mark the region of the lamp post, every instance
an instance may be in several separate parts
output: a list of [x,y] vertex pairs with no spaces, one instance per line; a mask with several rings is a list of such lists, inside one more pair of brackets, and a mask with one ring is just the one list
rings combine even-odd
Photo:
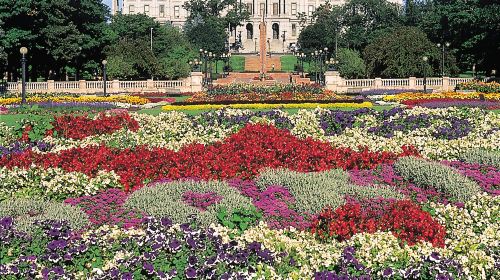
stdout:
[[195,72],[199,71],[199,68],[202,63],[202,62],[197,59],[192,60],[194,61],[189,61],[189,65],[190,65],[193,72]]
[[326,47],[322,50],[320,50],[320,81],[323,86],[325,81],[324,77],[324,73],[325,71],[323,65],[324,67],[324,61],[325,63],[328,58],[328,48]]
[[107,91],[107,83],[106,70],[107,60],[103,60],[102,62],[103,68],[103,88],[104,96],[108,96]]
[[26,61],[27,63],[26,56],[28,49],[25,47],[21,47],[20,50],[20,52],[22,56],[21,60],[22,68],[22,98],[21,103],[24,105],[26,102]]
[[451,43],[447,42],[443,44],[439,43],[437,45],[438,48],[441,48],[442,46],[442,51],[441,68],[441,74],[443,78],[445,74],[445,57],[446,51],[445,47],[447,48],[451,45],[449,44]]
[[150,30],[150,49],[152,53],[153,50],[153,27],[151,27]]
[[330,58],[330,59],[326,61],[327,67],[328,67],[328,71],[335,71],[337,70],[337,66],[339,62],[338,60],[334,58]]
[[428,58],[427,56],[423,56],[422,58],[423,62],[423,79],[424,93],[427,93],[427,79],[426,75],[427,77],[426,69]]

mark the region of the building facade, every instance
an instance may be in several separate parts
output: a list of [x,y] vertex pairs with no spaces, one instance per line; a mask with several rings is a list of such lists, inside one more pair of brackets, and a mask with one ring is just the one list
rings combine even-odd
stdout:
[[[233,47],[240,45],[237,52],[246,53],[253,53],[258,52],[259,46],[259,23],[265,18],[267,30],[267,38],[265,38],[269,49],[274,53],[283,53],[292,51],[298,39],[301,29],[299,15],[304,14],[310,17],[321,4],[325,4],[327,0],[240,0],[250,13],[250,18],[240,26],[228,28],[229,36],[229,43]],[[118,0],[112,0],[112,12],[114,14],[120,11],[124,14],[144,13],[156,19],[161,23],[168,23],[181,28],[189,15],[183,7],[185,0],[122,0],[121,4]],[[345,0],[330,0],[331,4],[341,5],[345,3]],[[391,2],[402,4],[402,0],[388,0]]]

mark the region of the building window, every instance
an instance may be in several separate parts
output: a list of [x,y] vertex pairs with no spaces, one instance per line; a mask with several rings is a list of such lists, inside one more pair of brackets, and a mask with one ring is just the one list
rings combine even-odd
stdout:
[[314,12],[314,5],[309,5],[308,8],[308,16],[312,16]]
[[252,15],[254,14],[253,9],[253,4],[251,3],[246,3],[246,8],[248,12]]
[[273,15],[278,15],[279,11],[278,12],[279,8],[279,4],[277,3],[273,3]]
[[165,5],[159,5],[159,17],[164,17],[165,15]]
[[260,3],[260,15],[264,15],[265,13],[265,3]]
[[131,14],[135,13],[135,6],[133,5],[129,5],[129,13]]
[[150,6],[148,5],[144,5],[144,13],[149,13],[150,10]]
[[174,6],[174,18],[180,18],[180,6]]
[[291,13],[292,15],[296,15],[297,13],[297,3],[292,3],[291,6]]
[[273,39],[279,39],[279,24],[277,23],[273,23],[272,26],[273,35]]
[[297,31],[296,24],[292,24],[292,36],[296,36],[297,35]]
[[247,39],[252,40],[253,38],[253,25],[250,23],[249,23],[246,25]]

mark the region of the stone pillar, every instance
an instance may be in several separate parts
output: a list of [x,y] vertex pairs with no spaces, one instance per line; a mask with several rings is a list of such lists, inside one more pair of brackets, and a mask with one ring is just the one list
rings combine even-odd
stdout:
[[191,72],[190,81],[189,83],[191,92],[198,92],[202,91],[203,87],[202,88],[203,74],[202,72]]
[[55,81],[53,80],[48,80],[47,83],[47,92],[50,93],[54,93],[55,91],[55,83],[54,85]]
[[81,94],[85,94],[87,93],[87,89],[86,82],[85,80],[79,80],[79,93]]
[[442,80],[442,91],[448,91],[455,90],[450,88],[450,78],[448,77],[443,77]]
[[112,81],[112,85],[111,89],[110,89],[112,93],[120,93],[120,85],[119,80],[114,80]]
[[325,81],[326,89],[331,90],[338,93],[342,93],[346,92],[347,88],[343,86],[342,80],[344,80],[340,77],[340,73],[337,71],[326,71],[325,74]]
[[261,79],[265,79],[265,75],[267,71],[266,67],[267,61],[266,63],[267,58],[266,43],[267,45],[266,25],[264,19],[264,17],[259,25],[260,35],[260,40],[259,44],[260,48],[260,69]]
[[416,82],[417,81],[416,77],[409,77],[409,85],[408,83],[409,89],[417,89]]
[[154,81],[151,79],[147,79],[147,89],[149,90],[153,90],[154,88]]
[[374,88],[377,89],[382,88],[382,79],[380,78],[375,78],[374,83]]

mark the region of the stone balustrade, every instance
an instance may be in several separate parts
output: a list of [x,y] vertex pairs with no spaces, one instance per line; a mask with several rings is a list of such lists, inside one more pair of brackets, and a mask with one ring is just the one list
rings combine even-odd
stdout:
[[[327,71],[325,75],[326,88],[336,92],[343,93],[351,91],[359,91],[373,89],[396,89],[423,90],[424,84],[423,78],[410,77],[405,79],[384,79],[380,78],[370,79],[343,79],[337,71]],[[203,74],[200,72],[192,72],[190,77],[181,80],[163,81],[152,80],[140,81],[121,81],[117,80],[107,81],[107,92],[112,94],[125,93],[152,92],[165,92],[169,91],[178,92],[196,92],[202,90],[202,84]],[[103,93],[103,81],[62,81],[62,82],[50,80],[46,82],[29,82],[25,85],[28,93],[45,93],[62,92],[84,94],[92,94]],[[452,78],[448,77],[438,78],[431,77],[426,79],[427,88],[436,91],[453,91],[456,85],[460,83],[471,81],[473,78]],[[21,92],[21,82],[7,83],[7,91],[16,92]]]
[[[423,90],[424,86],[424,79],[422,78],[411,77],[404,79],[384,79],[380,78],[370,79],[345,79],[340,76],[338,72],[334,71],[329,71],[325,73],[326,88],[336,92],[343,93],[351,91],[359,91],[373,89],[398,89],[419,90]],[[473,80],[473,78],[459,78],[441,77],[443,78],[428,77],[426,81],[427,88],[436,91],[453,91],[457,84]]]
[[[139,81],[124,81],[114,80],[106,82],[106,86],[107,92],[112,94],[127,93],[150,92],[196,92],[202,90],[202,73],[198,72],[193,72],[190,77],[182,80],[162,81],[153,80]],[[104,81],[87,81],[83,80],[77,81],[56,81],[50,80],[46,82],[26,82],[26,91],[29,93],[55,93],[60,92],[82,94],[96,94],[103,93],[104,85]],[[7,91],[20,93],[22,88],[22,82],[9,82],[7,85]]]

